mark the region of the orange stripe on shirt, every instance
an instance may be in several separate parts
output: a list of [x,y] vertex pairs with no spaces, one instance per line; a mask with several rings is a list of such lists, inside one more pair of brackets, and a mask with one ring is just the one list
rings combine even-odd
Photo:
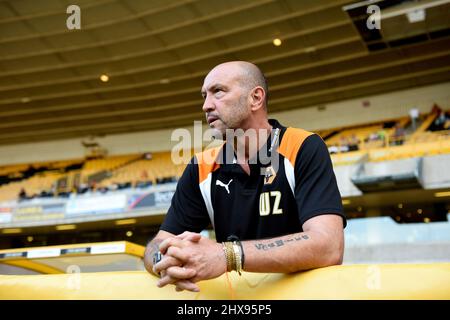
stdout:
[[199,172],[199,183],[203,182],[207,178],[208,174],[216,170],[221,166],[217,162],[217,158],[220,153],[222,149],[224,144],[223,145],[209,149],[199,153],[195,154],[197,161]]
[[295,163],[297,155],[305,139],[314,133],[306,131],[302,129],[288,127],[284,134],[281,142],[277,151],[283,156],[289,160],[293,167],[295,167]]

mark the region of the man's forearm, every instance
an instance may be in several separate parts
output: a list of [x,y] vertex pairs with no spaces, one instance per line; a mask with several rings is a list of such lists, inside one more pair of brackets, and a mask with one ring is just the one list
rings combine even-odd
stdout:
[[244,270],[252,272],[274,272],[287,273],[339,264],[342,263],[343,245],[343,239],[331,239],[322,233],[311,231],[307,231],[269,239],[261,240],[243,241],[245,260]]

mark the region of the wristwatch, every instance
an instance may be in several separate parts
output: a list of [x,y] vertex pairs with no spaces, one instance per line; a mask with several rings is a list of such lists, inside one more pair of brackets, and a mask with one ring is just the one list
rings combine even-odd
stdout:
[[157,251],[153,254],[152,260],[153,262],[153,266],[162,260],[163,256],[161,252],[159,250]]
[[[152,258],[153,266],[154,267],[157,263],[161,261],[163,257],[163,255],[159,250],[154,253]],[[161,277],[161,274],[159,273],[156,274],[160,277]]]

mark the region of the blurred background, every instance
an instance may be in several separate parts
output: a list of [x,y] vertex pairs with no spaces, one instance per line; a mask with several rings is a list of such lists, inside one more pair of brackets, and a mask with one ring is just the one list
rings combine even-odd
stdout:
[[[379,0],[365,1],[311,0],[115,0],[1,0],[0,5],[0,250],[126,240],[144,246],[157,231],[163,219],[184,166],[172,163],[171,152],[177,142],[170,139],[176,128],[187,128],[194,138],[193,122],[204,120],[200,90],[204,77],[213,66],[229,60],[245,60],[257,64],[267,76],[269,87],[269,113],[286,126],[300,127],[320,134],[329,148],[348,220],[344,263],[437,262],[450,260],[450,0]],[[204,230],[205,235],[215,237],[212,230]],[[8,257],[0,251],[0,260]],[[191,149],[183,151],[190,158]]]

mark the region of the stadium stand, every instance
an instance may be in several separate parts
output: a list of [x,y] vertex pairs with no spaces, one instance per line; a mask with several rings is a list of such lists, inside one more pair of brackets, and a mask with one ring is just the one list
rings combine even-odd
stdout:
[[22,196],[21,200],[26,200],[27,198],[42,197],[51,197],[56,196],[55,189],[55,185],[57,180],[62,177],[62,173],[48,171],[36,174],[31,177],[27,179],[22,180],[18,182],[13,182],[8,184],[0,189],[0,201],[4,201],[9,200],[16,199],[21,192],[22,189],[25,193],[24,197]]
[[[174,165],[171,160],[171,152],[156,152],[158,153],[136,154],[120,156],[110,156],[80,160],[60,161],[35,164],[27,164],[7,166],[0,168],[1,175],[11,181],[0,186],[0,201],[15,200],[23,190],[29,198],[59,196],[69,196],[72,192],[81,193],[94,189],[104,191],[135,187],[143,187],[170,182],[175,182],[184,170],[185,165]],[[412,132],[410,127],[411,123],[408,117],[390,119],[380,122],[349,127],[338,128],[316,131],[322,137],[328,146],[334,165],[348,165],[356,163],[366,156],[370,162],[390,161],[407,158],[429,156],[450,153],[450,133],[448,129],[440,131],[431,131],[430,127],[439,115],[434,107],[430,113],[421,115],[418,128]],[[26,172],[32,167],[41,168],[38,172],[31,176]],[[395,128],[402,128],[409,133],[398,136]],[[79,168],[73,165],[80,164]],[[400,138],[402,143],[397,143]]]
[[154,184],[166,182],[172,182],[181,175],[185,165],[181,165],[177,166],[172,164],[170,152],[164,152],[160,153],[151,153],[151,159],[145,159],[145,154],[140,156],[137,160],[111,172],[111,176],[101,182],[100,186],[107,187],[113,184],[118,184],[129,183],[133,186],[144,186],[148,183]]
[[[415,131],[411,131],[410,124],[410,120],[406,117],[388,120],[381,123],[348,128],[334,129],[335,134],[332,137],[325,140],[329,148],[334,165],[347,165],[356,162],[366,155],[368,155],[370,161],[387,161],[411,157],[444,154],[449,153],[449,145],[450,133],[448,129],[440,131],[431,131],[430,127],[437,115],[433,111],[428,114],[422,115],[423,122]],[[349,142],[348,138],[354,136],[358,141],[357,147],[350,151],[348,146]],[[398,134],[398,128],[402,128],[402,133]],[[390,128],[385,128],[387,124]],[[408,135],[404,132],[410,132]]]
[[[42,192],[51,192],[52,196],[65,195],[72,192],[82,193],[90,189],[117,189],[115,185],[133,187],[138,186],[142,187],[176,181],[183,172],[185,165],[172,165],[171,152],[158,152],[154,153],[148,153],[109,157],[98,159],[82,160],[82,165],[74,166],[74,164],[80,164],[80,160],[51,162],[39,164],[30,164],[7,166],[0,168],[7,178],[0,188],[0,201],[13,200],[17,198],[21,190],[24,189],[28,198],[41,197]],[[37,165],[42,170],[30,177],[22,173]]]

